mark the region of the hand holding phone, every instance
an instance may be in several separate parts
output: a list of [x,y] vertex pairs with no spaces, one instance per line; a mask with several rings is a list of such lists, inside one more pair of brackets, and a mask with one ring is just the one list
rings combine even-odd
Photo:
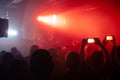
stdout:
[[82,45],[83,45],[87,44],[87,40],[85,39],[82,40]]
[[106,40],[110,41],[113,40],[113,36],[106,36]]
[[100,45],[98,46],[103,46],[99,38],[94,38],[96,44]]
[[95,42],[94,38],[88,38],[87,41],[87,43],[95,43]]

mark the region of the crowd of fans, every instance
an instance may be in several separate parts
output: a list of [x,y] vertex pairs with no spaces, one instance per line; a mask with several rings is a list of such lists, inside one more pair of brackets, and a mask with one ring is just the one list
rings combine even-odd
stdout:
[[49,50],[43,49],[36,45],[32,45],[28,56],[24,57],[22,55],[20,51],[15,47],[11,48],[11,50],[12,51],[8,52],[4,50],[0,52],[0,80],[119,80],[120,78],[119,73],[120,75],[120,46],[118,45],[116,45],[115,38],[114,38],[111,40],[106,40],[106,39],[101,42],[98,38],[94,38],[95,42],[93,43],[89,43],[88,44],[87,39],[83,39],[82,42],[83,43],[79,46],[79,50],[75,51],[74,48],[72,52],[72,50],[68,50],[68,51],[64,53],[61,49],[56,46],[56,47],[48,49]]

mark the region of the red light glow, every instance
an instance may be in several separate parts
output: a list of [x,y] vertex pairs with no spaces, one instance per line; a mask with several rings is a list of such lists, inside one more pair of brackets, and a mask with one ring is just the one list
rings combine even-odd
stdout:
[[[119,29],[118,29],[120,25],[119,22],[120,24],[119,11],[114,7],[112,7],[111,3],[101,3],[103,2],[99,3],[99,2],[94,4],[90,4],[92,3],[88,4],[79,6],[69,9],[65,11],[59,12],[56,13],[58,14],[54,14],[50,16],[44,16],[40,15],[42,16],[39,18],[38,17],[38,21],[45,23],[59,30],[61,30],[58,28],[62,28],[61,33],[72,36],[76,37],[82,39],[80,38],[93,37],[98,37],[102,39],[105,36],[103,35],[111,34],[117,36],[119,36]],[[108,41],[113,39],[109,37]],[[49,12],[50,15],[53,12]],[[56,9],[56,11],[58,10],[60,9]],[[47,11],[50,9],[46,10],[48,9],[45,10]],[[43,13],[45,15],[47,12],[45,14]],[[46,20],[47,19],[49,20]]]

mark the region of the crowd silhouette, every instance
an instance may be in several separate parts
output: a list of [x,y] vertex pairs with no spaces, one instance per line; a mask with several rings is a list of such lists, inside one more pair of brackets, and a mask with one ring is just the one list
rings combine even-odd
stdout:
[[[32,45],[29,52],[29,55],[25,57],[22,54],[17,48],[18,47],[12,47],[10,50],[10,52],[8,52],[4,50],[0,52],[0,80],[89,80],[87,79],[94,80],[120,80],[120,45],[117,45],[116,42],[115,37],[111,40],[106,40],[106,38],[102,41],[99,40],[99,38],[94,38],[95,42],[93,43],[89,43],[88,44],[87,39],[83,39],[80,46],[79,46],[78,45],[76,51],[75,50],[75,49],[64,51],[63,48],[59,48],[59,46],[53,47],[49,49],[43,49],[41,48],[37,45]],[[66,47],[64,46],[63,46],[64,48]],[[79,49],[78,51],[78,47],[79,47]],[[75,48],[76,48],[76,47],[72,47]]]

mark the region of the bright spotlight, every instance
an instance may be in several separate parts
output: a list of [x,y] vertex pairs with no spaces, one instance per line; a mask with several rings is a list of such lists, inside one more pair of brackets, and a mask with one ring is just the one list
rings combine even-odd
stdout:
[[42,21],[43,18],[39,16],[37,18],[38,21]]
[[66,22],[65,18],[63,21],[64,25]]
[[37,19],[38,21],[43,22],[49,24],[51,23],[51,18],[49,17],[44,17],[38,16]]
[[67,21],[66,22],[66,18],[65,20],[62,16],[59,15],[54,14],[47,16],[38,16],[37,19],[39,22],[42,22],[50,25],[57,28],[59,27],[60,29],[61,26],[65,26]]
[[56,15],[52,15],[52,23],[55,24],[57,23],[57,16]]
[[18,32],[15,30],[12,29],[8,30],[8,36],[17,36]]

